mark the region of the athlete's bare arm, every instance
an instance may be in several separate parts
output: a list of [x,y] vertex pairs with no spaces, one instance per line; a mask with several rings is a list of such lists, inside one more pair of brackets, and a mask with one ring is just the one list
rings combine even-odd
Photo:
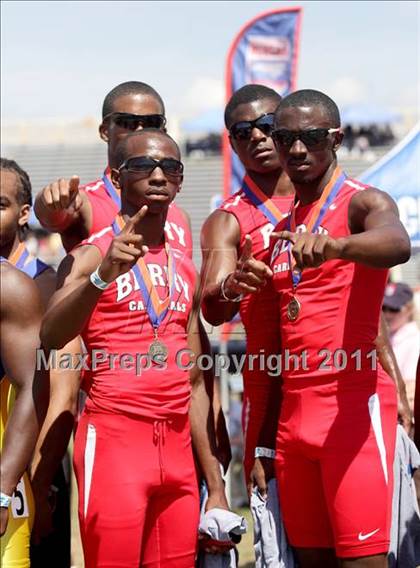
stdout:
[[407,262],[410,256],[410,241],[407,233],[399,218],[398,210],[396,205],[389,195],[375,188],[369,188],[354,195],[350,202],[348,216],[348,224],[352,234],[347,237],[342,237],[335,239],[327,235],[307,233],[293,233],[289,231],[283,231],[271,234],[273,238],[279,238],[293,243],[292,252],[295,259],[297,268],[302,269],[309,267],[319,266],[327,260],[338,258],[364,264],[374,268],[389,268],[396,265]]
[[[36,512],[32,535],[33,542],[47,535],[52,528],[52,511],[49,504],[48,496],[55,475],[65,454],[71,435],[77,410],[77,404],[80,381],[80,371],[72,369],[57,369],[50,369],[50,396],[48,410],[38,438],[31,463],[30,472],[31,484],[34,495]],[[45,309],[49,299],[54,295],[56,284],[56,273],[52,268],[41,273],[34,281],[40,292]],[[76,338],[56,354],[58,362],[63,354],[68,354],[75,357],[82,349],[80,339]]]
[[101,262],[102,258],[99,250],[93,246],[84,246],[76,249],[64,258],[58,269],[57,278],[57,289],[50,301],[41,328],[41,338],[43,345],[46,349],[61,349],[69,342],[81,334],[101,295],[102,291],[91,284],[89,277]]
[[266,281],[272,274],[270,269],[262,262],[255,260],[252,256],[252,243],[249,236],[240,257],[238,257],[238,250],[240,242],[240,231],[238,223],[234,216],[221,210],[216,210],[209,217],[203,225],[201,236],[201,243],[203,258],[201,277],[203,284],[203,293],[202,308],[205,319],[213,325],[219,325],[224,322],[229,321],[235,316],[239,308],[239,303],[228,301],[222,297],[221,290],[222,281],[227,277],[224,287],[227,298],[235,299],[241,294],[254,293],[264,285]]
[[[4,436],[0,468],[1,491],[7,495],[12,495],[17,483],[27,467],[34,449],[40,426],[44,417],[48,400],[48,379],[46,373],[36,372],[36,351],[39,346],[39,332],[42,316],[42,305],[37,287],[29,277],[10,265],[2,263],[0,268],[1,280],[1,316],[0,333],[1,357],[6,374],[16,390],[16,399],[7,423]],[[8,509],[1,507],[0,535],[6,530]]]
[[58,270],[58,277],[57,290],[50,302],[42,324],[41,337],[43,345],[49,349],[61,349],[67,343],[81,334],[103,291],[92,285],[89,276],[98,267],[100,277],[105,281],[111,283],[119,276],[129,271],[139,258],[149,250],[143,244],[143,236],[135,233],[135,226],[145,215],[147,211],[147,206],[143,206],[134,216],[129,219],[120,233],[114,237],[104,258],[97,247],[88,245],[76,249],[63,260]]
[[[282,398],[281,389],[282,383],[279,369],[277,373],[266,374],[263,383],[267,393],[265,397],[266,403],[264,410],[265,419],[261,425],[257,440],[257,447],[275,450],[276,446],[276,439]],[[267,483],[275,476],[274,465],[274,459],[266,457],[256,457],[250,474],[250,478],[245,480],[247,487],[249,496],[251,496],[252,489],[256,486],[259,492],[263,496],[267,494]],[[278,330],[276,336],[270,336],[269,345],[261,341],[260,349],[264,352],[267,358],[272,354],[281,354],[280,324],[281,325],[280,319],[279,296],[275,290],[271,280],[267,285],[269,287],[266,291],[267,302],[272,306],[273,312],[276,316],[277,322],[273,324],[273,329]]]
[[[218,460],[222,465],[226,474],[232,457],[229,436],[227,429],[225,417],[222,409],[217,381],[215,379],[214,372],[212,368],[203,371],[206,388],[213,409],[214,417],[216,439],[217,453]],[[205,354],[211,355],[211,345],[201,319],[199,317],[199,329],[202,351]]]
[[60,179],[49,184],[37,195],[34,205],[34,211],[42,226],[51,231],[58,232],[61,236],[64,248],[68,251],[89,235],[92,223],[92,211],[90,202],[85,192],[79,190],[79,177],[73,176],[70,180]]
[[381,268],[388,268],[408,261],[411,252],[409,236],[400,220],[397,205],[389,195],[375,188],[369,188],[354,195],[349,204],[349,225],[352,235],[344,239],[340,258],[362,263],[372,267]]
[[375,342],[377,352],[380,363],[389,376],[394,380],[397,389],[398,403],[398,417],[400,422],[409,434],[412,427],[412,414],[409,405],[406,392],[405,383],[403,379],[390,342],[386,323],[382,313],[381,315],[379,330],[379,334]]
[[193,446],[196,453],[202,474],[208,487],[209,497],[207,504],[207,509],[218,507],[228,509],[217,453],[213,411],[209,394],[206,389],[203,371],[194,364],[196,360],[203,352],[200,336],[199,325],[199,310],[200,306],[198,289],[198,285],[195,294],[193,309],[189,319],[188,334],[188,347],[190,351],[193,366],[190,371],[190,378],[192,389],[190,409],[189,413]]

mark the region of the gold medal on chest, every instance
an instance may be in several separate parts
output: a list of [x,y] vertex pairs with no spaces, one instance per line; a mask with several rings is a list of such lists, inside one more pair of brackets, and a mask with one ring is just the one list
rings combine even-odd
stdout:
[[149,348],[148,353],[152,360],[156,362],[165,362],[168,357],[168,348],[165,343],[157,339],[156,339],[150,344]]
[[294,296],[293,296],[291,300],[289,302],[287,306],[287,316],[288,320],[293,322],[297,320],[301,309],[301,305],[298,299]]

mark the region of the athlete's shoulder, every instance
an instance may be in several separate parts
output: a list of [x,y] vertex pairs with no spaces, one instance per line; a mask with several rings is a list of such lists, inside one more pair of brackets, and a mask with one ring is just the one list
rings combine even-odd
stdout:
[[0,264],[0,270],[2,286],[0,287],[1,291],[2,301],[8,301],[6,303],[15,302],[17,298],[21,298],[27,300],[32,294],[36,294],[37,290],[32,278],[19,269],[14,266],[8,261],[2,261]]
[[237,207],[247,202],[247,197],[245,193],[242,188],[240,188],[226,199],[222,203],[219,207],[219,209],[224,210],[228,210],[233,207]]
[[346,177],[342,184],[338,194],[329,208],[333,212],[338,209],[344,209],[348,208],[353,201],[353,198],[358,196],[360,194],[365,194],[367,190],[371,189],[371,187],[365,184],[354,178],[350,177]]
[[344,183],[345,187],[349,190],[353,190],[353,192],[364,191],[362,190],[370,189],[373,187],[360,181],[354,178],[348,177],[347,177]]
[[226,209],[217,208],[208,216],[203,225],[201,231],[201,239],[202,247],[206,248],[219,247],[222,243],[231,242],[238,243],[240,239],[241,226],[237,215]]
[[101,193],[106,190],[105,189],[104,183],[102,178],[99,178],[95,180],[87,183],[80,186],[80,189],[85,192],[89,197],[101,195]]
[[378,200],[389,199],[389,195],[383,191],[370,185],[364,183],[354,178],[348,177],[344,182],[343,187],[338,197],[338,201],[337,205],[345,205],[351,207],[358,204],[367,204],[371,202],[375,202]]
[[80,244],[80,246],[93,245],[97,246],[101,248],[101,245],[105,243],[109,244],[112,240],[114,236],[114,232],[112,226],[108,226],[103,229],[93,234],[86,239],[83,240]]

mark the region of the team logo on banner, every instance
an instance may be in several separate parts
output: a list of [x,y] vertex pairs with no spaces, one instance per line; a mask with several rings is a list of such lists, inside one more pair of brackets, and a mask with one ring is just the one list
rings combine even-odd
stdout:
[[[298,54],[298,48],[301,13],[301,7],[281,9],[262,14],[246,24],[236,37],[228,54],[226,78],[226,103],[236,90],[247,84],[252,83],[262,84],[275,90],[283,96],[295,89]],[[224,165],[224,194],[226,198],[240,187],[244,172],[242,165],[230,148],[227,133],[225,133],[223,143]]]
[[288,38],[283,38],[260,36],[251,36],[246,51],[246,55],[245,59],[246,65],[246,83],[252,83],[261,82],[264,77],[264,84],[280,93],[287,91],[289,84],[286,78],[287,72],[287,67],[291,52],[291,46]]

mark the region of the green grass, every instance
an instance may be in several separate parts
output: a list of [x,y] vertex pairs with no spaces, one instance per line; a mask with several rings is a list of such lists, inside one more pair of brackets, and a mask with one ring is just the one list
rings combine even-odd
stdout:
[[255,566],[255,559],[253,547],[253,525],[252,516],[249,508],[242,508],[234,512],[245,517],[247,521],[248,525],[248,531],[242,538],[241,542],[238,546],[239,558],[239,568],[251,568]]

